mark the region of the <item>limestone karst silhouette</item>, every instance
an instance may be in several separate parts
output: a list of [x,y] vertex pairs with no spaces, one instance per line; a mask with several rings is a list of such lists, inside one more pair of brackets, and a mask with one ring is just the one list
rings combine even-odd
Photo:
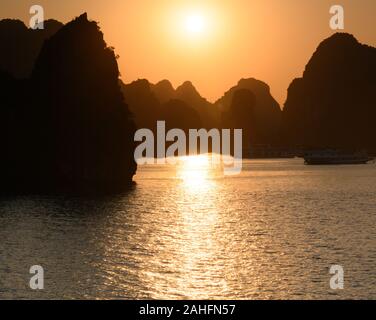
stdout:
[[0,21],[0,43],[2,43],[2,50],[0,50],[0,70],[6,71],[17,78],[26,78],[30,77],[34,64],[45,40],[47,39],[57,32],[63,25],[63,24],[55,20],[46,20],[44,23],[44,29],[34,30],[26,27],[24,23],[18,20],[6,19]]
[[188,133],[189,129],[198,129],[202,128],[202,123],[198,112],[183,101],[178,99],[174,99],[169,101],[162,105],[160,119],[166,121],[166,130],[177,128],[179,128]]
[[173,87],[171,83],[167,80],[163,80],[150,87],[160,102],[162,104],[175,99],[182,101],[187,105],[194,109],[199,115],[202,127],[207,129],[214,128],[218,128],[220,124],[219,119],[220,115],[216,107],[205,99],[200,94],[194,86],[191,81],[186,81],[175,89]]
[[202,123],[202,127],[207,129],[214,128],[218,127],[220,125],[219,120],[219,115],[218,110],[215,105],[212,104],[205,99],[200,94],[194,86],[191,81],[186,81],[176,89],[176,98],[184,102],[188,105],[192,107],[199,115],[201,119]]
[[158,100],[163,104],[173,99],[177,99],[176,92],[170,81],[165,79],[153,85],[151,85],[151,89],[155,95]]
[[376,119],[376,48],[360,44],[352,35],[344,33],[337,33],[321,43],[307,65],[302,78],[295,79],[291,84],[288,90],[288,95],[283,114],[283,132],[285,142],[291,146],[300,146],[307,149],[312,148],[333,148],[357,150],[363,149],[376,153],[376,136],[374,127]]
[[256,97],[253,92],[247,89],[239,89],[233,92],[233,97],[232,102],[228,110],[222,113],[222,125],[224,128],[239,129],[243,129],[243,149],[250,148],[251,144],[252,145],[258,142],[254,140],[257,136],[256,121],[255,115],[256,101]]
[[253,78],[241,80],[213,105],[203,98],[191,82],[187,81],[175,89],[167,79],[154,85],[144,79],[125,85],[119,79],[119,72],[115,53],[106,44],[97,24],[88,20],[85,14],[64,26],[53,20],[46,23],[46,30],[29,30],[22,22],[14,20],[0,20],[0,39],[4,45],[0,57],[0,141],[2,148],[0,175],[2,179],[2,191],[44,192],[57,189],[64,190],[82,190],[88,187],[99,190],[118,190],[128,187],[137,168],[133,158],[135,122],[139,128],[149,128],[155,132],[157,120],[165,120],[168,128],[192,129],[197,128],[244,128],[245,146],[267,145],[292,149],[301,148],[305,149],[316,148],[365,149],[376,154],[374,125],[376,117],[376,49],[359,43],[352,35],[339,33],[323,41],[308,63],[302,77],[293,81],[289,87],[287,100],[283,112],[273,97],[267,84]]
[[[175,91],[169,81],[166,80],[156,85],[162,90],[154,91],[155,86],[145,79],[140,79],[129,84],[121,84],[125,99],[134,116],[135,121],[138,128],[150,129],[156,138],[158,133],[157,126],[157,121],[164,121],[166,130],[175,129],[181,129],[188,135],[190,129],[198,129],[202,128],[202,121],[199,112],[183,101],[176,98]],[[158,148],[156,139],[154,142],[154,156],[158,158]],[[162,97],[160,95],[164,88],[171,92],[169,94]],[[165,146],[172,145],[168,141]]]
[[[240,106],[243,100],[245,106],[253,105],[252,119],[250,117],[247,125],[243,124],[251,130],[252,138],[250,142],[251,145],[259,144],[260,145],[273,145],[277,144],[281,127],[282,112],[280,106],[271,94],[269,86],[265,83],[259,80],[252,78],[248,79],[241,79],[236,86],[233,87],[225,93],[223,97],[216,101],[216,105],[222,114],[222,126],[226,126],[225,124],[226,118],[230,117],[229,113],[237,112],[235,110],[241,110]],[[250,103],[251,100],[249,91],[253,94],[254,102]],[[234,110],[234,103],[237,109]],[[239,93],[236,98],[235,93]],[[238,117],[237,115],[233,115],[234,117]],[[251,129],[250,126],[254,127]]]
[[152,130],[154,133],[156,129],[156,124],[160,117],[161,109],[161,104],[151,89],[151,85],[148,80],[144,79],[140,79],[129,84],[125,84],[121,82],[121,86],[124,97],[126,102],[134,117],[135,122],[138,128],[146,128]]
[[[17,81],[3,74],[0,78],[1,82],[5,82],[10,89],[5,98],[1,111],[11,123],[1,135],[8,141],[5,153],[9,156],[1,164],[2,177],[7,177],[8,184],[3,180],[3,185],[9,190],[24,192],[46,192],[56,190],[66,192],[79,192],[83,191],[104,192],[120,191],[130,186],[136,170],[136,164],[133,158],[134,145],[133,138],[135,127],[123,98],[118,82],[119,76],[117,61],[113,50],[107,46],[97,24],[87,19],[87,15],[83,14],[63,27],[50,38],[46,40],[36,61],[30,79],[23,81]],[[20,151],[13,153],[15,148]]]
[[[130,109],[134,115],[135,120],[138,128],[146,128],[156,132],[156,123],[158,120],[167,122],[166,126],[170,128],[179,128],[185,130],[191,128],[201,128],[203,124],[201,113],[190,104],[182,99],[178,99],[175,91],[169,81],[166,80],[156,85],[151,84],[147,79],[141,79],[122,86],[125,99],[128,104]],[[170,93],[161,97],[161,90],[163,85]],[[157,85],[158,90],[155,89]]]

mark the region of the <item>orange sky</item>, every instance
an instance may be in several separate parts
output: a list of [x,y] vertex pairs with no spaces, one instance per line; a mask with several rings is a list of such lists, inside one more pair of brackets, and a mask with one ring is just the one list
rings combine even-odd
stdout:
[[[123,80],[128,82],[141,78],[146,78],[153,82],[168,78],[176,86],[187,80],[192,81],[201,94],[213,102],[242,77],[255,77],[268,83],[276,99],[282,104],[286,97],[286,91],[293,78],[301,76],[305,65],[320,41],[334,33],[329,27],[329,7],[334,4],[342,4],[345,8],[345,31],[353,34],[362,42],[376,47],[376,0],[198,0],[66,0],[62,1],[48,0],[0,0],[0,18],[18,18],[28,23],[30,18],[29,9],[31,5],[38,4],[44,6],[46,19],[53,18],[63,22],[67,22],[84,11],[88,12],[89,18],[99,22],[108,45],[115,47],[116,53],[120,55],[119,65]],[[203,24],[202,32],[188,32],[185,21],[191,15],[201,17]]]

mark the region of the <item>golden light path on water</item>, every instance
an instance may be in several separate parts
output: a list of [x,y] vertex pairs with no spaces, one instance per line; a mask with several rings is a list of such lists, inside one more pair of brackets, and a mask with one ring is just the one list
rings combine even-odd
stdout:
[[[247,241],[237,230],[243,230],[238,225],[238,216],[230,213],[237,208],[232,205],[229,197],[222,194],[224,177],[222,167],[213,161],[211,155],[182,157],[175,168],[175,178],[177,182],[166,194],[166,198],[161,194],[161,206],[155,216],[157,220],[156,227],[149,236],[147,248],[159,248],[147,261],[143,261],[139,269],[150,270],[142,274],[142,280],[149,288],[151,298],[160,299],[173,299],[178,297],[192,299],[206,299],[212,297],[223,298],[230,297],[230,292],[241,291],[242,284],[241,278],[246,269],[249,276],[252,269],[244,264],[249,263],[247,251],[249,249]],[[257,279],[253,279],[256,285]],[[245,288],[243,294],[247,293]]]
[[[67,299],[77,298],[130,299],[288,299],[376,298],[375,271],[376,219],[375,210],[376,166],[372,164],[364,166],[306,167],[301,159],[243,160],[242,173],[232,176],[224,176],[223,167],[211,163],[210,156],[183,157],[176,165],[149,165],[139,166],[135,179],[137,186],[128,193],[101,198],[49,197],[28,197],[4,199],[0,208],[0,225],[2,262],[0,266],[1,283],[0,298]],[[45,268],[45,290],[32,293],[24,281],[26,271],[37,262]],[[329,288],[329,267],[334,264],[345,265],[346,279],[346,290],[334,291]]]
[[192,156],[182,157],[180,160],[180,164],[177,169],[177,177],[182,180],[184,186],[187,192],[196,193],[203,191],[211,186],[213,187],[210,179],[211,157],[208,155],[201,155],[199,156]]

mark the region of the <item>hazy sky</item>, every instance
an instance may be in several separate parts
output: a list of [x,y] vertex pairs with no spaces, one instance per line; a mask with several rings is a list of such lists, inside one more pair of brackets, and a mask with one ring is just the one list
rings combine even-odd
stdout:
[[320,42],[333,33],[329,26],[329,9],[332,5],[341,4],[345,9],[345,31],[353,34],[362,42],[376,47],[376,0],[207,0],[66,0],[62,1],[48,0],[0,0],[0,18],[18,18],[28,24],[31,16],[29,10],[31,5],[38,4],[44,6],[46,19],[52,18],[66,22],[86,11],[90,19],[98,21],[109,46],[115,47],[116,53],[120,55],[119,65],[123,80],[128,82],[141,78],[146,78],[153,82],[168,78],[175,87],[186,80],[192,81],[201,94],[213,102],[243,77],[255,77],[268,83],[276,99],[282,104],[285,100],[287,89],[292,79],[301,75],[308,60]]

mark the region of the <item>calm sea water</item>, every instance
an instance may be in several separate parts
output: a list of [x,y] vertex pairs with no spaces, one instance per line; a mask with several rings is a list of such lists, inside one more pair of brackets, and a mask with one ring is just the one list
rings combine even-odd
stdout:
[[[74,298],[175,299],[309,299],[376,298],[376,165],[312,167],[303,165],[301,160],[246,160],[241,175],[225,178],[221,172],[209,166],[205,156],[184,161],[176,166],[141,166],[136,177],[137,185],[134,190],[121,196],[100,198],[32,197],[7,198],[0,201],[0,298],[70,299]],[[42,265],[45,272],[45,290],[35,292],[29,288],[29,268],[33,265]],[[329,267],[340,264],[345,269],[345,289],[341,291],[330,290]]]

